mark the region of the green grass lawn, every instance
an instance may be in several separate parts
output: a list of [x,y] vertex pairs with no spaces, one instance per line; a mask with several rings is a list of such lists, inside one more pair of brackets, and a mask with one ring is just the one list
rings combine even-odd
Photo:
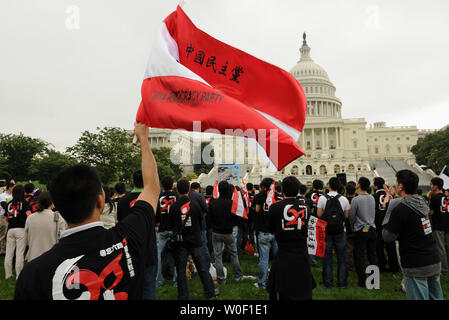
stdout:
[[[401,274],[394,275],[390,273],[381,274],[380,285],[380,290],[370,290],[356,286],[357,280],[357,276],[355,272],[349,272],[348,285],[346,289],[333,288],[329,289],[319,284],[317,288],[313,290],[313,299],[318,300],[406,300],[405,293],[395,290],[400,287],[402,276]],[[232,275],[232,269],[230,263],[225,263],[228,273],[227,283],[220,287],[220,295],[217,300],[261,300],[268,299],[268,293],[253,286],[255,281],[247,279],[240,283],[234,283]],[[4,280],[4,258],[0,257],[0,300],[8,300],[13,299],[15,283],[14,279]],[[239,256],[242,270],[245,275],[252,275],[257,277],[258,273],[258,262],[257,257],[244,255]],[[189,289],[190,299],[195,300],[200,300],[204,299],[202,286],[198,276],[196,275],[189,282]],[[165,285],[157,289],[157,296],[159,300],[175,300],[177,296],[177,288],[167,282]],[[449,276],[441,276],[441,283],[445,299],[447,299],[449,292]],[[317,283],[321,282],[321,264],[311,269]],[[336,265],[333,272],[336,273]]]

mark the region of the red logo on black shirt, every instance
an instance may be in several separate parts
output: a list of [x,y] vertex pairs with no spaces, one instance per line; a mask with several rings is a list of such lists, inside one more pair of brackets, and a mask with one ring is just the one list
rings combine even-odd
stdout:
[[306,209],[304,209],[300,210],[300,207],[297,211],[293,206],[294,205],[286,205],[284,209],[283,217],[282,222],[282,228],[284,231],[288,231],[295,230],[295,229],[300,230],[303,225],[305,224],[304,221],[305,213]]
[[164,196],[160,198],[161,213],[167,213],[169,210],[170,206],[174,203],[175,199],[173,198],[168,198]]
[[[80,269],[76,263],[84,257],[84,255],[71,259],[67,259],[62,262],[56,270],[52,280],[52,297],[56,300],[68,300],[66,293],[70,295],[77,295],[76,300],[97,300],[101,297],[105,300],[125,300],[129,297],[127,292],[114,292],[114,288],[122,281],[124,274],[123,270],[120,264],[121,259],[124,254],[121,251],[116,257],[103,268],[99,275],[95,272],[88,269]],[[122,249],[124,250],[125,256],[130,273],[130,277],[134,277],[134,273],[125,238],[123,241],[113,245],[106,249],[100,251],[100,257],[106,257]]]
[[449,213],[449,198],[442,197],[441,200],[442,204],[441,202],[441,213]]
[[131,201],[129,205],[130,208],[132,208],[136,202],[138,200],[136,199],[135,199]]

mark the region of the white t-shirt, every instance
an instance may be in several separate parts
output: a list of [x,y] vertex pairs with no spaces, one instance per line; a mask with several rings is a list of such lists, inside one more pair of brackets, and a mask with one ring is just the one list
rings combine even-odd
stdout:
[[[0,194],[0,203],[3,202],[7,202],[7,203],[12,200],[12,194],[8,194],[5,192],[4,192]],[[0,206],[0,216],[3,216],[5,213],[5,211],[1,205]]]
[[[339,201],[343,210],[343,211],[350,210],[350,205],[348,199],[344,196],[340,196]],[[320,196],[320,197],[317,204],[317,208],[325,209],[327,202],[327,198],[323,195],[324,196]],[[328,193],[328,196],[333,197],[337,196],[338,194],[337,192],[333,191],[332,191]]]

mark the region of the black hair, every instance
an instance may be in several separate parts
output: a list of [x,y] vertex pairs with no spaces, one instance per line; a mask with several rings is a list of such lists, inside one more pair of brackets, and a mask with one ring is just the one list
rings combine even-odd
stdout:
[[192,183],[190,188],[193,190],[195,190],[201,188],[200,184],[198,182],[194,182]]
[[275,188],[276,192],[281,193],[282,192],[282,188],[281,185],[277,185]]
[[126,187],[124,183],[122,182],[117,183],[114,187],[115,190],[118,194],[122,194],[126,193]]
[[139,189],[144,187],[142,172],[142,170],[138,170],[133,173],[133,183],[135,188],[139,188]]
[[213,193],[213,187],[212,185],[208,185],[205,190],[206,191],[206,195],[212,195]]
[[404,189],[405,193],[411,195],[415,194],[417,190],[419,182],[419,177],[413,172],[409,170],[405,169],[406,170],[401,170],[397,172],[396,176],[397,180],[397,185],[402,184]]
[[347,183],[346,188],[345,186],[346,191],[346,195],[351,196],[355,194],[356,193],[356,189],[355,185],[351,183]]
[[171,176],[165,176],[161,179],[161,183],[162,187],[164,190],[165,191],[171,190],[173,187],[174,180],[173,179]]
[[435,186],[437,186],[438,189],[441,190],[443,189],[444,183],[443,179],[442,179],[438,177],[435,177],[431,179],[431,184]]
[[38,211],[42,211],[49,208],[52,203],[53,203],[50,192],[48,191],[42,191],[37,198],[38,204]]
[[25,199],[25,190],[24,186],[19,184],[20,185],[15,185],[15,186],[12,191],[12,201],[14,204],[23,202]]
[[379,189],[383,189],[384,183],[385,185],[385,180],[381,177],[375,177],[373,181],[373,185],[375,186]]
[[334,177],[330,178],[330,179],[328,183],[331,190],[332,189],[333,191],[337,191],[340,185],[341,184],[339,179],[337,177]]
[[[370,192],[368,190],[370,186],[370,182],[368,178],[364,177],[360,177],[358,181],[358,182],[360,186],[361,190],[366,191],[368,191],[369,194]],[[383,187],[383,184],[382,185]]]
[[180,195],[188,194],[190,187],[190,183],[186,179],[182,179],[177,182],[177,189]]
[[292,176],[288,176],[282,180],[282,191],[285,196],[290,197],[296,197],[298,193],[300,185],[299,181],[296,177]]
[[226,181],[221,181],[218,185],[218,189],[220,197],[226,197],[228,195],[229,189],[229,183]]
[[254,185],[254,189],[256,190],[259,190],[260,188],[260,186],[258,185]]
[[268,178],[268,177],[263,179],[260,185],[261,188],[264,188],[268,190],[269,189],[271,185],[274,180],[272,178]]
[[234,189],[234,185],[230,183],[229,182],[229,186],[227,196],[226,198],[231,199],[233,194]]
[[315,179],[312,184],[313,188],[316,190],[322,190],[324,188],[324,184],[322,180],[316,179]]
[[94,209],[98,195],[102,194],[102,187],[100,178],[95,168],[83,164],[73,165],[62,170],[55,176],[50,184],[50,193],[55,206],[68,224],[78,224],[90,217]]
[[9,181],[6,185],[6,190],[10,189],[10,188],[15,186],[15,184],[11,181]]
[[35,188],[34,184],[32,183],[27,183],[24,188],[25,188],[25,193],[28,194],[33,193],[33,192]]
[[246,185],[247,191],[252,191],[254,186],[253,185],[252,183],[247,183]]
[[307,186],[303,184],[302,183],[299,187],[299,193],[302,194],[306,194],[307,190]]
[[417,189],[417,194],[421,196],[423,194],[423,190],[421,189]]
[[113,210],[114,206],[112,202],[113,191],[107,186],[103,186],[103,188],[105,195],[105,204],[107,203],[109,207],[109,212],[110,214]]
[[337,193],[341,194],[342,196],[344,193],[345,188],[344,186],[341,182],[340,180],[340,185],[338,186]]

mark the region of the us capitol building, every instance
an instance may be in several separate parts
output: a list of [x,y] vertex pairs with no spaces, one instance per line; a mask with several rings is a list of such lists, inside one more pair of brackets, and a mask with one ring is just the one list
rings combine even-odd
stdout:
[[[310,54],[311,49],[308,45],[304,33],[300,60],[290,71],[304,89],[307,99],[306,122],[298,142],[306,154],[292,162],[280,171],[274,172],[269,169],[267,163],[260,161],[255,152],[246,145],[241,137],[218,135],[209,136],[214,152],[215,167],[207,174],[201,174],[197,179],[203,187],[213,183],[217,178],[217,165],[221,163],[239,163],[241,167],[241,177],[247,182],[259,184],[262,178],[268,176],[280,180],[289,175],[295,175],[302,183],[310,185],[314,179],[320,179],[326,182],[338,173],[345,173],[347,181],[355,181],[363,175],[371,180],[378,175],[384,177],[389,184],[395,184],[395,172],[402,169],[411,169],[420,176],[420,186],[428,186],[431,178],[435,173],[430,170],[424,170],[416,164],[411,148],[426,131],[419,131],[416,126],[388,127],[385,122],[378,122],[368,126],[364,118],[342,119],[342,101],[335,95],[336,89],[324,68],[314,62]],[[184,145],[178,150],[186,173],[192,170],[189,162],[194,152],[186,152],[190,136],[181,131],[176,130],[180,136],[171,135],[173,140],[179,145]],[[160,129],[151,129],[149,138],[160,137],[170,132]]]

